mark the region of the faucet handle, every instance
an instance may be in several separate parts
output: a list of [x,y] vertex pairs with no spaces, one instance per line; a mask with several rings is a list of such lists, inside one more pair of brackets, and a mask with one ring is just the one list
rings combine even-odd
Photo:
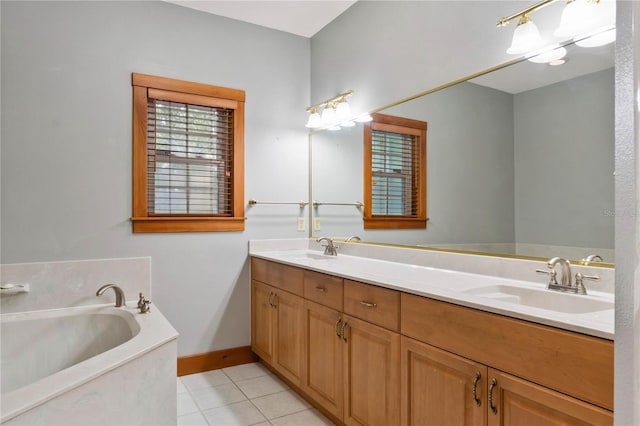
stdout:
[[558,285],[556,277],[557,276],[557,272],[553,269],[548,270],[550,269],[545,270],[541,269],[536,269],[536,272],[549,275],[549,280],[548,285]]
[[583,281],[584,279],[596,281],[600,280],[600,276],[584,275],[580,272],[578,272],[575,276],[575,284],[576,292],[579,294],[587,294],[586,289],[584,286]]
[[587,280],[598,281],[601,279],[599,276],[593,275],[585,275],[580,272],[577,272],[575,276],[575,281],[576,285],[582,285],[583,281],[583,280]]

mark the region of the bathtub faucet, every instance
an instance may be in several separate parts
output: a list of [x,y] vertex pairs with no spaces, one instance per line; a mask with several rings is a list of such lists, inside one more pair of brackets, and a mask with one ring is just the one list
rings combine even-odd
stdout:
[[109,288],[113,288],[116,296],[115,307],[126,307],[125,300],[125,296],[123,290],[118,286],[114,284],[106,284],[99,288],[97,292],[96,291],[96,296],[100,296],[104,294]]

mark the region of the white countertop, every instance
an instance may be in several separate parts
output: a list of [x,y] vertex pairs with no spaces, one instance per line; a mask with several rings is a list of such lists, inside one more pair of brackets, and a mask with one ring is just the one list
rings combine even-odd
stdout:
[[[250,249],[250,255],[256,257],[379,286],[498,314],[611,340],[614,338],[614,294],[589,290],[589,295],[578,295],[561,293],[546,289],[546,284],[488,275],[450,270],[343,254],[336,256],[324,256],[321,251],[298,247],[273,250],[273,246]],[[506,286],[532,290],[546,298],[553,297],[559,307],[551,310],[475,294],[473,292],[488,286]],[[608,309],[580,312],[580,304],[601,302]]]

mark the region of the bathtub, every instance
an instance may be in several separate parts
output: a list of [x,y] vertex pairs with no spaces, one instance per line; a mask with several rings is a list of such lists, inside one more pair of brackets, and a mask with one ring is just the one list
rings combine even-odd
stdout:
[[[0,315],[1,424],[10,425],[74,425],[146,425],[176,424],[176,343],[177,333],[160,312],[156,309],[147,314],[139,314],[135,308],[115,308],[110,305],[93,305],[79,307],[7,314]],[[135,302],[128,301],[128,306],[134,306]]]

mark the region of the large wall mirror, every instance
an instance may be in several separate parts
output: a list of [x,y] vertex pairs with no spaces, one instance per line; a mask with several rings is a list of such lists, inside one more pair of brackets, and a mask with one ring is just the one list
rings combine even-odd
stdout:
[[578,261],[596,253],[608,264],[614,261],[614,45],[586,49],[569,44],[566,64],[558,66],[522,61],[385,109],[381,113],[427,121],[427,228],[418,230],[363,230],[362,210],[355,203],[363,200],[363,125],[335,132],[321,131],[312,135],[312,198],[319,203],[312,207],[314,236],[347,237],[357,234],[363,241],[407,245],[511,256],[545,258],[559,256]]

